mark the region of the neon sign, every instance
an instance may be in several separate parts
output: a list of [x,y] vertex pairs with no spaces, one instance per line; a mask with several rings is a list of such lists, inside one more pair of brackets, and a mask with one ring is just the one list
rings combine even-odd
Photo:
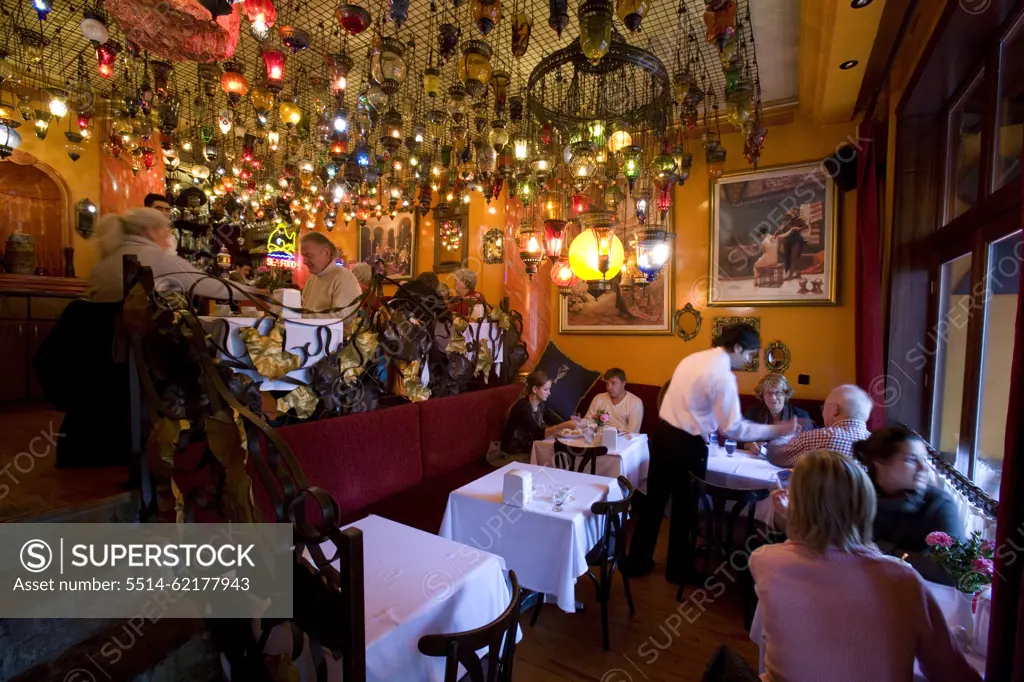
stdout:
[[293,269],[297,268],[296,252],[298,231],[289,229],[288,225],[282,222],[278,224],[270,234],[267,241],[267,248],[268,254],[266,261],[266,266]]

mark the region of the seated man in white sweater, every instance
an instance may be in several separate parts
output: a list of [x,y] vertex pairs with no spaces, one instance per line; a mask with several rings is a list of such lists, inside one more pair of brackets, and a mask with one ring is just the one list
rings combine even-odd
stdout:
[[622,431],[634,433],[639,433],[643,417],[644,408],[641,399],[626,390],[626,374],[621,368],[611,368],[603,376],[606,386],[606,392],[595,396],[586,414],[586,419],[596,419],[599,412],[603,411],[608,413],[610,418],[607,425],[613,426]]

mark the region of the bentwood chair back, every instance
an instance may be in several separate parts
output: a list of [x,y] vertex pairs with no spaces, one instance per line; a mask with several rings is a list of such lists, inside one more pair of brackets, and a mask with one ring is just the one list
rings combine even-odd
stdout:
[[[516,638],[518,631],[522,592],[514,571],[510,570],[508,575],[511,589],[511,599],[505,611],[493,622],[480,628],[459,633],[426,635],[419,639],[418,648],[421,653],[428,656],[446,658],[444,682],[511,682]],[[458,672],[461,663],[467,673],[459,681]],[[483,659],[477,656],[477,652],[486,647],[487,653]]]
[[[594,584],[601,608],[603,644],[605,652],[609,650],[608,604],[614,573],[618,568],[623,582],[623,588],[631,616],[636,614],[627,575],[620,568],[626,561],[626,540],[623,525],[633,502],[634,488],[628,479],[620,475],[617,480],[623,498],[615,502],[603,501],[592,503],[591,511],[595,516],[603,517],[603,532],[600,540],[588,553],[586,559],[590,569],[586,574]],[[543,595],[537,598],[535,593],[528,596],[537,603],[531,621],[531,627],[536,624],[543,606]],[[531,605],[524,602],[524,611]]]
[[[770,541],[768,532],[755,520],[755,508],[757,503],[768,498],[770,491],[766,489],[733,489],[710,484],[691,472],[690,478],[697,509],[696,523],[691,532],[691,547],[695,547],[698,539],[703,540],[703,546],[692,553],[695,558],[698,552],[704,555],[703,573],[708,574],[712,555],[731,563],[735,552],[745,553],[746,559],[744,564],[749,563],[749,554],[759,546]],[[753,585],[748,568],[737,569],[741,582],[750,588],[743,591],[745,619],[748,626],[752,618]],[[682,598],[682,586],[676,596],[679,602]]]
[[596,461],[597,457],[609,454],[607,448],[602,446],[591,446],[577,447],[571,446],[556,439],[554,443],[554,460],[556,468],[596,475]]

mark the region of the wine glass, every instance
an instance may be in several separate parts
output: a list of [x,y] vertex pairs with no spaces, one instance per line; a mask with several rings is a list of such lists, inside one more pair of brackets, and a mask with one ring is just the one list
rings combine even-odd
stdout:
[[562,485],[557,485],[552,487],[552,500],[554,504],[553,511],[558,512],[564,511],[562,505],[565,503],[568,497],[569,487]]

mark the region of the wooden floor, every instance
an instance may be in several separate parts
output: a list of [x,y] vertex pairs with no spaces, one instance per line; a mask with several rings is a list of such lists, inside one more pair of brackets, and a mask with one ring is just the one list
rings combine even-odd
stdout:
[[119,484],[128,478],[127,467],[111,467],[87,470],[85,476],[81,470],[55,468],[55,448],[51,443],[59,432],[63,414],[41,406],[21,405],[5,405],[0,410],[0,521],[12,521],[33,515],[71,507],[122,493]]
[[[697,682],[716,647],[721,643],[730,645],[756,666],[757,651],[743,627],[741,595],[737,585],[732,585],[702,613],[688,602],[681,607],[675,600],[676,587],[663,579],[668,527],[665,523],[655,558],[658,563],[652,576],[630,581],[637,613],[631,619],[617,575],[609,608],[611,652],[602,651],[600,612],[590,580],[582,577],[577,585],[577,599],[587,605],[584,611],[566,615],[553,604],[546,604],[536,627],[531,628],[526,617],[514,670],[514,682],[611,682],[678,681]],[[62,414],[39,407],[0,407],[0,521],[8,521],[79,504],[122,492],[118,485],[128,477],[125,468],[90,469],[87,476],[80,471],[54,469],[54,451],[31,459],[18,453],[28,452],[33,437],[44,435],[34,448],[41,455],[48,446],[44,434],[59,429]]]
[[631,619],[618,575],[613,588],[609,610],[611,651],[605,652],[602,645],[600,611],[590,579],[583,577],[577,582],[576,597],[586,605],[585,611],[567,615],[552,604],[546,604],[535,628],[529,626],[529,613],[524,616],[522,641],[517,650],[513,679],[517,682],[585,681],[590,682],[699,681],[706,665],[718,645],[724,643],[736,650],[756,669],[757,650],[743,627],[741,594],[738,585],[732,585],[702,613],[686,599],[694,588],[687,588],[682,605],[676,602],[676,586],[665,581],[664,572],[668,524],[664,524],[656,556],[657,567],[650,576],[630,581],[637,614]]

